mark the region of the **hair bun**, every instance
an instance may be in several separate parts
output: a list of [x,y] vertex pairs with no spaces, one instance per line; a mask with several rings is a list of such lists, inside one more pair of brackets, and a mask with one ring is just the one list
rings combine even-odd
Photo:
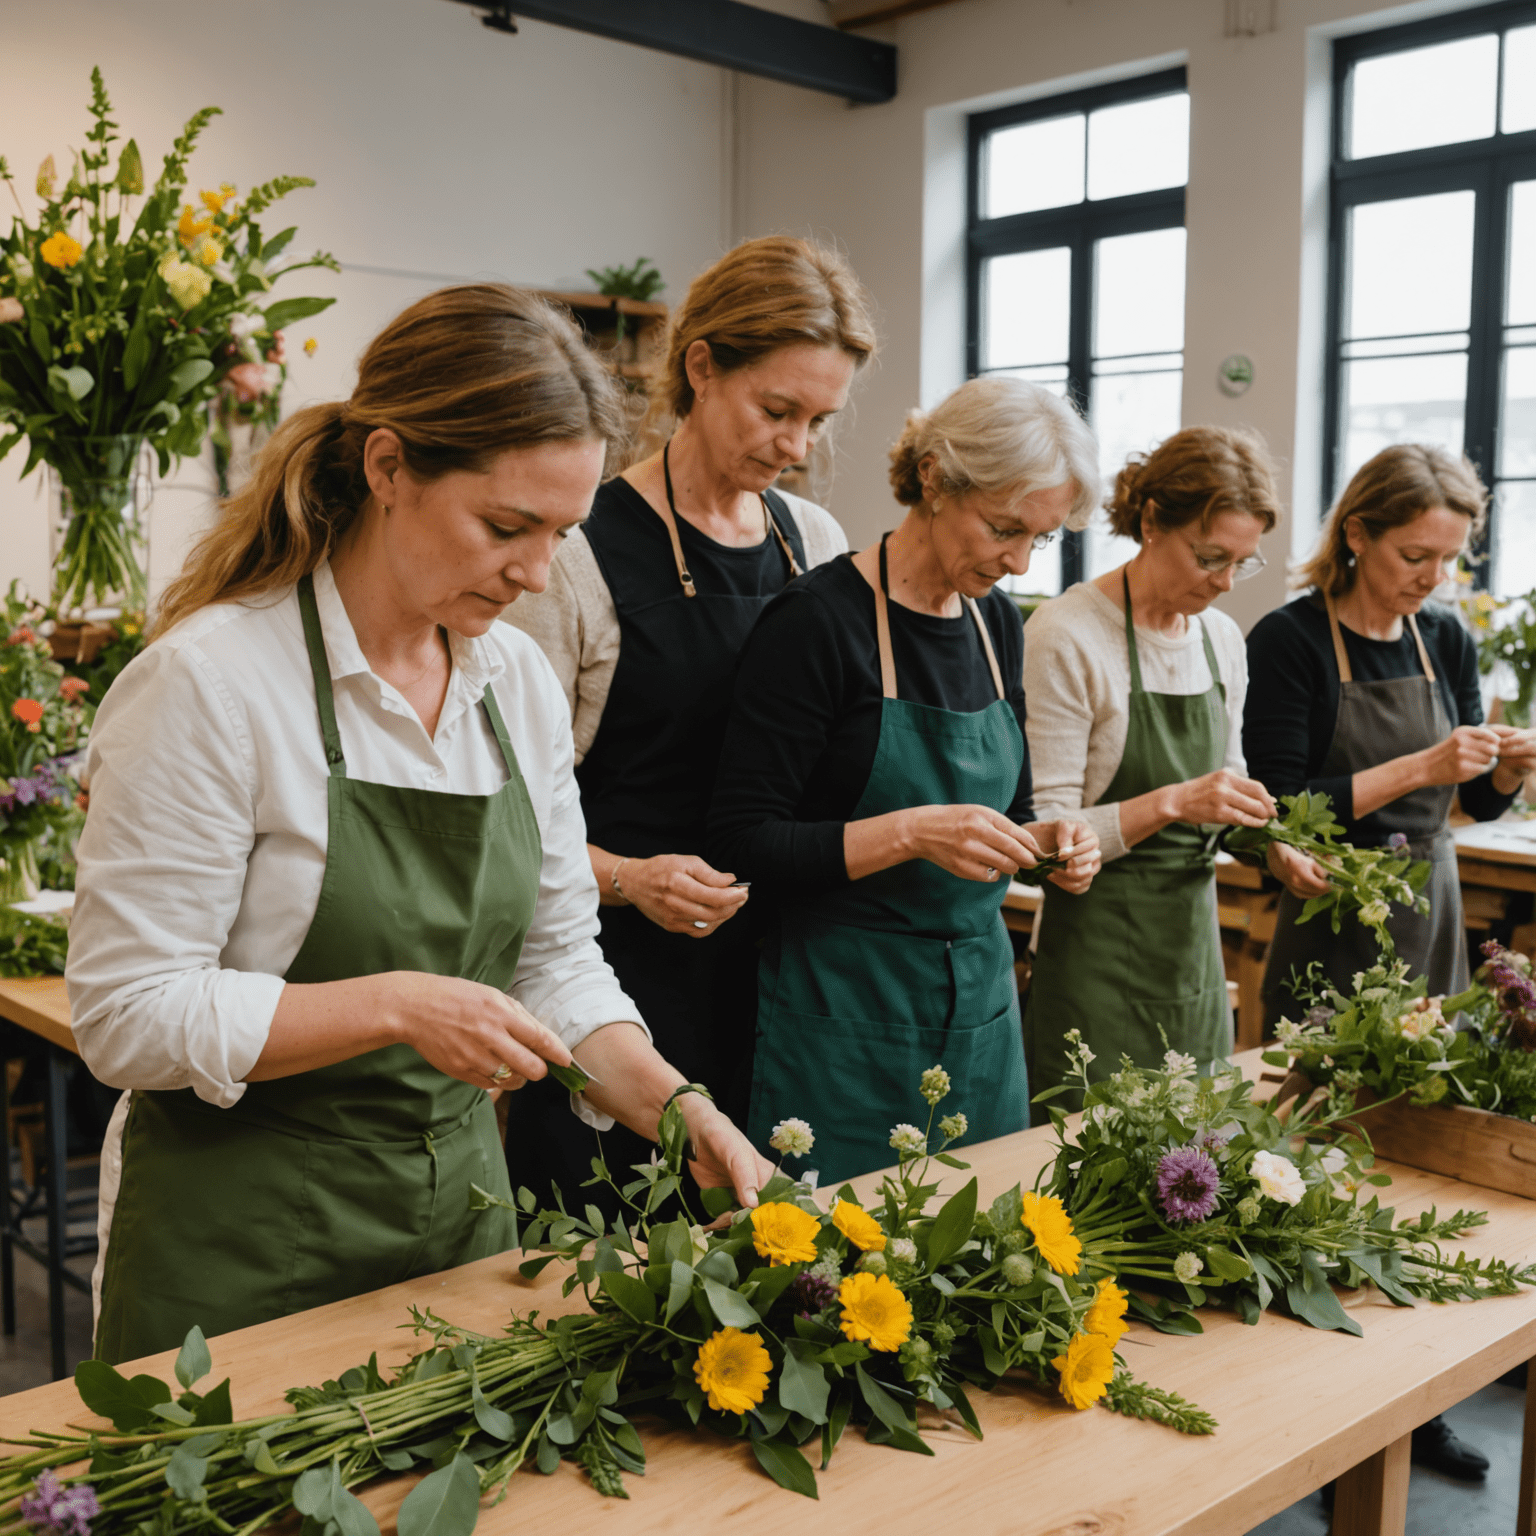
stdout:
[[1148,498],[1146,489],[1148,454],[1132,453],[1117,474],[1111,494],[1105,504],[1109,524],[1114,534],[1139,540],[1142,515]]

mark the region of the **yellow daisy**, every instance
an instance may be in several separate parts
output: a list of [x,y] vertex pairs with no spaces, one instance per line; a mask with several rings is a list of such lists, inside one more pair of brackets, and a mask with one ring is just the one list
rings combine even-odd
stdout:
[[72,267],[81,260],[83,253],[81,244],[62,231],[58,231],[42,243],[39,253],[45,263],[57,269]]
[[1116,1284],[1112,1278],[1106,1277],[1099,1281],[1095,1299],[1084,1317],[1083,1326],[1087,1332],[1103,1337],[1113,1349],[1128,1328],[1124,1318],[1128,1305],[1128,1296]]
[[887,1245],[887,1237],[878,1224],[863,1208],[851,1202],[839,1199],[832,1213],[832,1224],[856,1247],[865,1251],[883,1252]]
[[875,1350],[894,1352],[910,1337],[913,1320],[912,1308],[907,1299],[888,1277],[859,1272],[844,1278],[839,1289],[839,1302],[842,1310],[841,1329],[850,1340],[867,1342]]
[[1103,1395],[1114,1375],[1115,1365],[1112,1347],[1102,1335],[1091,1333],[1074,1335],[1064,1355],[1057,1357],[1051,1362],[1060,1374],[1060,1390],[1064,1398],[1077,1410],[1087,1409]]
[[1074,1235],[1071,1221],[1058,1197],[1027,1192],[1023,1196],[1022,1225],[1031,1233],[1038,1251],[1053,1270],[1060,1274],[1076,1275],[1080,1267],[1081,1243]]
[[814,1261],[817,1257],[816,1238],[820,1230],[820,1224],[816,1217],[787,1202],[767,1202],[753,1209],[751,1219],[754,1231],[754,1246],[758,1254],[774,1265]]
[[716,1411],[743,1414],[761,1402],[766,1394],[771,1366],[771,1359],[759,1336],[728,1326],[716,1332],[700,1348],[693,1368],[699,1387],[706,1392],[709,1406]]

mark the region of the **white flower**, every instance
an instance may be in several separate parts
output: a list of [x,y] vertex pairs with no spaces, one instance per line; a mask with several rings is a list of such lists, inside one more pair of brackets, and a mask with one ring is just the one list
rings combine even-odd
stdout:
[[1390,914],[1390,908],[1387,902],[1379,899],[1365,904],[1361,908],[1359,916],[1361,922],[1371,926],[1380,926],[1386,922]]
[[1145,1102],[1148,1096],[1148,1091],[1145,1085],[1138,1084],[1126,1097],[1126,1105],[1130,1107],[1138,1107]]
[[1439,1005],[1439,999],[1419,999],[1414,1007],[1398,1017],[1396,1023],[1397,1031],[1406,1041],[1417,1042],[1435,1035],[1451,1032]]
[[884,1253],[871,1251],[863,1254],[858,1267],[863,1271],[877,1275],[885,1275],[887,1268],[887,1260]]
[[1332,1146],[1324,1151],[1320,1159],[1320,1166],[1331,1177],[1337,1175],[1348,1163],[1348,1156],[1340,1147]]
[[889,1145],[904,1156],[919,1156],[926,1150],[926,1139],[922,1131],[912,1124],[903,1122],[893,1127],[890,1134]]
[[26,257],[16,253],[9,258],[9,264],[18,284],[23,285],[31,283],[34,276],[34,267]]
[[802,1119],[791,1117],[780,1122],[774,1127],[769,1140],[770,1146],[782,1154],[802,1157],[809,1154],[814,1144],[814,1134],[810,1125]]
[[1262,1195],[1294,1207],[1305,1194],[1305,1184],[1295,1165],[1288,1159],[1266,1151],[1260,1151],[1253,1156],[1249,1172],[1258,1181]]
[[1194,1252],[1186,1251],[1178,1255],[1174,1263],[1174,1271],[1176,1278],[1187,1284],[1192,1283],[1204,1268],[1203,1262]]
[[1282,1046],[1291,1046],[1299,1043],[1305,1032],[1304,1027],[1300,1024],[1287,1019],[1281,1019],[1276,1026],[1275,1032],[1278,1043]]
[[1352,985],[1355,991],[1358,993],[1364,983],[1365,971],[1353,973],[1352,981]]
[[694,1224],[689,1227],[690,1251],[690,1265],[695,1266],[708,1254],[708,1235],[700,1224]]
[[1376,1001],[1389,996],[1389,988],[1382,986],[1374,986],[1358,992],[1360,999],[1366,1001]]
[[835,1285],[842,1279],[841,1260],[836,1251],[828,1249],[806,1272],[814,1277]]
[[920,1081],[920,1091],[923,1098],[931,1105],[936,1105],[951,1091],[951,1081],[949,1075],[940,1064],[923,1071]]
[[243,340],[266,329],[265,317],[261,315],[238,313],[230,317],[229,326],[231,335],[238,340]]
[[1244,1223],[1251,1224],[1259,1219],[1260,1207],[1259,1201],[1254,1195],[1249,1195],[1238,1202],[1236,1210],[1239,1216]]
[[902,1237],[893,1239],[888,1243],[887,1252],[890,1259],[909,1264],[915,1263],[917,1258],[917,1248],[914,1240]]
[[158,271],[174,301],[184,310],[188,310],[206,298],[212,287],[212,278],[203,268],[181,260],[173,253],[168,253],[159,264]]
[[1197,1069],[1196,1059],[1191,1055],[1184,1054],[1170,1049],[1165,1053],[1164,1070],[1174,1078],[1192,1077]]
[[940,1122],[941,1133],[949,1140],[954,1141],[964,1136],[968,1129],[968,1119],[964,1113],[957,1113],[943,1118]]
[[1010,1287],[1016,1289],[1028,1284],[1032,1280],[1034,1273],[1034,1264],[1027,1255],[1020,1253],[1011,1253],[1002,1260],[1001,1271],[1003,1280]]

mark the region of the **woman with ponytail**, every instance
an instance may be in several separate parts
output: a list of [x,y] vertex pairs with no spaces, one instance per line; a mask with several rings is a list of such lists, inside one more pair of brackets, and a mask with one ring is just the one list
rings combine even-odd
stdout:
[[558,683],[535,644],[496,619],[522,592],[542,590],[557,541],[584,519],[623,424],[613,386],[565,315],[513,288],[481,284],[436,292],[399,315],[365,352],[351,399],[301,411],[274,434],[253,476],[166,594],[154,643],[122,673],[99,713],[90,746],[91,813],[84,833],[67,978],[79,1050],[98,1079],[124,1089],[103,1156],[96,1356],[114,1362],[173,1346],[193,1323],[220,1333],[502,1251],[513,1236],[499,1212],[469,1213],[470,1184],[509,1193],[493,1098],[576,1058],[594,1081],[570,1106],[591,1124],[620,1122],[654,1139],[662,1109],[679,1095],[703,1183],[732,1183],[747,1204],[769,1171],[727,1119],[663,1059],[596,946],[596,894],[574,780],[568,712]]

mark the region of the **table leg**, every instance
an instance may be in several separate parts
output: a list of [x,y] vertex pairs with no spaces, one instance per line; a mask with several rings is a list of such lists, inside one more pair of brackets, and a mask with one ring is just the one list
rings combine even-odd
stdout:
[[50,1043],[47,1048],[47,1081],[45,1103],[45,1133],[47,1149],[47,1170],[46,1179],[49,1318],[52,1379],[59,1380],[66,1375],[64,1284],[67,1206],[67,1161],[65,1091],[66,1054]]
[[1402,1437],[1348,1471],[1338,1481],[1330,1536],[1402,1536],[1405,1530],[1411,1458],[1411,1434]]
[[1536,1409],[1532,1409],[1535,1397],[1530,1388],[1529,1377],[1536,1362],[1528,1365],[1528,1380],[1519,1484],[1519,1497],[1516,1530],[1517,1536],[1536,1536]]

